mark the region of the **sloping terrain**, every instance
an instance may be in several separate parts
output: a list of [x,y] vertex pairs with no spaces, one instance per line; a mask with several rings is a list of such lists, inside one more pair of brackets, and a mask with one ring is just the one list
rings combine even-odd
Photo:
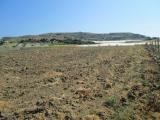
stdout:
[[29,35],[13,37],[4,37],[1,39],[0,40],[0,47],[11,48],[15,48],[34,47],[47,47],[57,45],[86,45],[93,44],[97,43],[94,41],[114,41],[118,40],[119,41],[123,41],[127,40],[129,42],[136,42],[143,41],[151,39],[152,38],[143,35],[131,33],[108,33],[100,34],[96,33],[80,32],[73,32],[69,33],[49,33],[37,35]]
[[144,35],[131,33],[106,33],[102,34],[98,33],[79,32],[71,32],[69,33],[49,33],[37,35],[28,35],[16,37],[6,37],[2,38],[3,40],[8,41],[12,41],[23,40],[32,42],[35,41],[35,42],[38,41],[44,42],[58,40],[58,41],[69,40],[75,40],[92,41],[98,41],[96,40],[100,41],[115,40],[145,40],[150,38]]
[[89,48],[69,47],[65,47],[48,48],[36,48],[19,50],[2,52],[0,54],[0,119],[5,120],[9,119],[12,120],[67,120],[103,120],[107,119],[122,120],[133,120],[160,119],[160,72],[159,65],[151,58],[146,50],[142,46],[124,47],[97,47]]

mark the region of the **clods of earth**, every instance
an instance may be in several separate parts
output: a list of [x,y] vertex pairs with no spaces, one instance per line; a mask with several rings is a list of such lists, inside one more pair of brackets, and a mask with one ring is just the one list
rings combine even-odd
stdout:
[[147,50],[142,46],[119,47],[92,47],[88,48],[72,47],[39,48],[29,48],[18,50],[13,50],[2,52],[0,52],[0,119],[3,120],[105,120],[109,119],[118,120],[144,120],[149,119],[160,120],[160,67],[149,54]]

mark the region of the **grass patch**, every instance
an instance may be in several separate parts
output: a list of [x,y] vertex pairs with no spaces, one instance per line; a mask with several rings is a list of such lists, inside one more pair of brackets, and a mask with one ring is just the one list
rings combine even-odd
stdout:
[[149,81],[147,80],[143,80],[142,83],[144,86],[148,86],[149,85]]
[[114,117],[115,115],[114,119],[117,120],[134,120],[135,119],[134,112],[133,113],[134,109],[133,105],[128,105],[130,106],[127,106],[119,108],[117,113],[115,113]]

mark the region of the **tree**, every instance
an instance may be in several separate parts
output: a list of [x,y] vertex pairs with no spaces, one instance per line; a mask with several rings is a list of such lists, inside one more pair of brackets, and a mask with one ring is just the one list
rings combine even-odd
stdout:
[[4,44],[4,41],[2,40],[0,40],[0,46]]

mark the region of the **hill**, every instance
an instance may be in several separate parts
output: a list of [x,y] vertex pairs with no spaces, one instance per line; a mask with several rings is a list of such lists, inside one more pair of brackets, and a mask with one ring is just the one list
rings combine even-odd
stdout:
[[144,40],[148,38],[148,37],[143,35],[131,33],[110,33],[106,34],[108,33],[100,34],[95,33],[79,32],[74,32],[72,33],[49,33],[37,35],[28,35],[16,37],[5,37],[1,39],[6,40],[23,40],[34,39],[36,41],[43,39],[50,40],[54,40],[52,39],[59,40],[73,39],[92,41],[98,41],[115,40]]
[[123,40],[145,40],[150,38],[148,37],[143,35],[131,33],[110,33],[100,34],[96,33],[80,32],[75,32],[71,33],[48,33],[37,35],[29,35],[13,37],[3,37],[1,43],[0,41],[0,45],[2,45],[16,47],[17,47],[36,46],[53,45],[57,45],[74,44],[80,45],[83,44],[92,44],[96,43],[93,41],[98,41]]

